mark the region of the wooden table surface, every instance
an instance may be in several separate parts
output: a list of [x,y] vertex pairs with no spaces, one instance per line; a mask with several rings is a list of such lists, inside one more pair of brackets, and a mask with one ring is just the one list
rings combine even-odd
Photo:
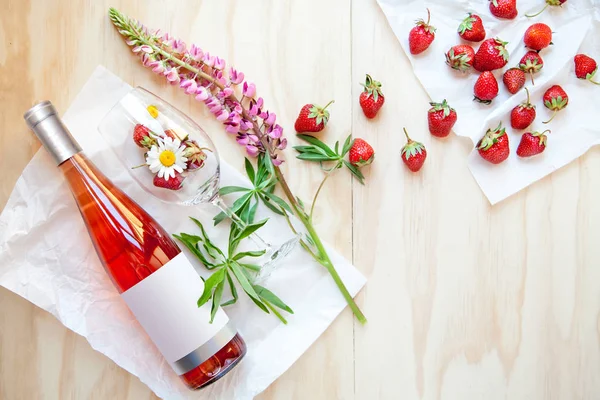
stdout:
[[[469,173],[466,161],[472,145],[466,138],[433,139],[427,132],[426,113],[429,99],[413,75],[408,62],[375,0],[223,1],[122,1],[0,0],[0,209],[4,206],[16,180],[40,145],[25,128],[22,115],[36,100],[51,99],[63,113],[95,67],[101,63],[130,83],[148,86],[203,123],[229,162],[241,168],[241,150],[198,103],[145,70],[128,50],[106,17],[109,5],[225,58],[256,82],[260,94],[282,122],[293,145],[293,122],[302,104],[336,99],[324,140],[331,143],[352,133],[369,141],[377,151],[376,163],[365,170],[368,184],[362,187],[343,170],[330,179],[315,212],[321,234],[370,278],[357,300],[370,322],[360,327],[347,309],[293,367],[257,398],[264,399],[600,399],[600,173],[600,149],[592,149],[583,157],[492,208]],[[0,287],[0,399],[153,399],[150,390],[48,314]],[[371,122],[363,116],[357,100],[366,71],[383,82],[387,102],[379,117]],[[294,190],[309,199],[323,176],[318,167],[298,162],[289,149],[285,169]],[[415,139],[425,142],[430,154],[422,173],[410,174],[402,165],[399,152],[404,142],[400,127],[407,126]]]

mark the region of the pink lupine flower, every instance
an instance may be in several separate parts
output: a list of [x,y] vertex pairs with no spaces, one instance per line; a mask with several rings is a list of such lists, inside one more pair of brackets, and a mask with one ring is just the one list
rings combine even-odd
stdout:
[[259,152],[259,149],[255,146],[251,145],[247,145],[246,148],[247,153],[252,157],[254,157],[258,156]]
[[243,82],[244,78],[244,73],[242,72],[238,72],[235,68],[231,67],[230,68],[229,73],[230,81],[232,84],[237,85]]
[[208,90],[203,86],[199,86],[197,89],[195,99],[199,101],[205,101],[209,96]]
[[153,50],[151,46],[147,45],[140,45],[142,46],[137,46],[132,49],[133,52],[136,53],[142,52],[147,53],[153,53]]
[[194,44],[192,44],[188,52],[189,56],[195,61],[199,62],[203,60],[204,54],[204,53],[201,48],[197,46]]
[[283,160],[279,159],[276,157],[271,159],[273,164],[273,165],[278,166],[280,166],[283,162]]
[[254,96],[256,92],[256,87],[254,83],[247,84],[249,83],[245,82],[244,81],[243,88],[243,92],[242,92],[245,97],[249,97],[250,98],[254,97]]
[[215,114],[218,121],[223,122],[227,120],[229,116],[229,114],[226,110],[222,109]]
[[226,123],[226,129],[225,127],[226,132],[230,133],[231,134],[237,134],[239,131],[239,125],[237,124]]
[[180,78],[179,76],[178,69],[176,68],[172,68],[168,69],[163,72],[169,82],[174,83],[178,82]]
[[232,88],[231,87],[227,87],[223,89],[222,92],[224,96],[224,97],[228,97],[232,95],[234,92]]
[[162,74],[166,69],[166,64],[164,60],[159,60],[161,61],[154,61],[149,64],[149,67],[151,67],[153,72],[160,74]]
[[214,66],[215,58],[214,56],[210,56],[210,53],[206,52],[208,53],[205,53],[203,61],[205,65],[209,67],[213,67]]
[[180,86],[180,87],[184,89],[187,94],[195,94],[198,88],[196,81],[192,79],[186,79],[181,81]]
[[278,145],[277,146],[278,149],[281,150],[285,150],[286,146],[287,148],[287,143],[288,143],[286,138],[284,138],[280,140]]
[[225,60],[216,56],[214,60],[214,68],[219,69],[217,70],[222,70],[225,68],[226,64]]
[[236,142],[241,145],[245,146],[249,144],[249,137],[248,139],[247,135],[238,135]]
[[171,46],[175,53],[179,53],[182,54],[186,52],[186,47],[185,43],[181,40],[177,39],[178,40],[174,40]]
[[275,122],[276,118],[276,114],[274,113],[270,113],[267,111],[266,115],[267,113],[265,120],[264,118],[264,123],[267,125],[272,126]]
[[270,128],[267,133],[268,133],[269,137],[273,138],[274,139],[278,139],[282,137],[283,132],[283,128],[279,125],[275,125],[271,127]]

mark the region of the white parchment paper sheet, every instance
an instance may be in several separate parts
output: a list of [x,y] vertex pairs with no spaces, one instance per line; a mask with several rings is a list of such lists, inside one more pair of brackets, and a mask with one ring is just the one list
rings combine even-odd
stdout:
[[[488,128],[495,128],[501,120],[509,133],[511,154],[508,160],[499,165],[492,165],[483,160],[475,150],[469,155],[468,166],[482,190],[492,204],[497,203],[579,157],[600,141],[600,128],[597,122],[597,116],[600,109],[600,86],[575,78],[573,58],[577,53],[585,53],[600,62],[600,0],[570,0],[561,7],[550,7],[538,17],[528,18],[524,15],[539,10],[546,4],[543,0],[517,0],[519,16],[513,20],[496,19],[489,11],[489,0],[377,0],[413,67],[414,72],[433,101],[440,101],[445,98],[457,110],[458,120],[454,128],[456,135],[470,137],[475,145]],[[544,22],[552,28],[554,45],[540,52],[545,64],[541,72],[535,75],[535,87],[528,78],[526,85],[530,90],[533,102],[537,107],[537,117],[531,128],[535,130],[551,129],[546,150],[541,156],[530,159],[520,159],[515,154],[522,132],[510,128],[510,110],[525,100],[527,94],[523,90],[512,96],[505,88],[501,78],[504,70],[516,66],[527,50],[523,42],[523,35],[527,28],[535,22]],[[457,28],[468,12],[476,13],[482,18],[488,38],[498,37],[508,42],[509,61],[505,69],[494,71],[500,87],[499,96],[488,106],[473,101],[473,86],[479,74],[476,72],[465,74],[453,70],[445,64],[445,54],[453,45],[464,43],[457,33]],[[408,49],[408,34],[417,19],[427,17],[426,7],[431,10],[431,22],[437,29],[436,37],[430,48],[423,53],[413,56]],[[543,105],[542,94],[553,84],[560,84],[569,96],[569,105],[548,125],[541,124],[552,115]],[[473,43],[473,47],[476,51],[480,43]]]
[[[295,310],[286,327],[273,316],[265,314],[243,296],[239,303],[226,309],[246,341],[249,350],[244,360],[223,379],[201,391],[189,391],[173,372],[127,308],[101,266],[67,185],[49,155],[42,148],[23,171],[0,218],[0,284],[56,316],[66,327],[85,337],[93,348],[109,357],[126,370],[137,376],[160,397],[171,399],[250,399],[262,391],[294,363],[347,305],[327,272],[300,249],[292,253],[266,284]],[[146,194],[131,178],[97,132],[98,123],[115,103],[130,90],[130,86],[102,67],[98,67],[64,116],[64,121],[86,153],[106,175],[161,223],[171,233],[196,231],[188,216],[196,216],[210,229],[209,234],[222,244],[226,239],[228,231],[227,225],[212,228],[212,217],[217,211],[210,206],[190,208],[162,203]],[[353,296],[365,283],[365,278],[344,258],[329,247],[331,258]],[[259,209],[259,215],[272,217],[260,234],[273,243],[280,243],[283,237],[291,237],[284,219]],[[222,184],[249,186],[245,178],[222,160]],[[189,256],[201,275],[207,273],[193,257]]]

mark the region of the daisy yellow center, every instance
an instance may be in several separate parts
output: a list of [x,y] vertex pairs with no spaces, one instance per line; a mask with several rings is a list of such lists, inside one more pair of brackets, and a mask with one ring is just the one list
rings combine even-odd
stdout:
[[175,153],[169,150],[166,150],[160,153],[159,159],[162,165],[169,167],[175,164],[176,158]]
[[159,113],[157,107],[153,105],[151,105],[147,107],[147,110],[149,113],[153,118],[157,118]]

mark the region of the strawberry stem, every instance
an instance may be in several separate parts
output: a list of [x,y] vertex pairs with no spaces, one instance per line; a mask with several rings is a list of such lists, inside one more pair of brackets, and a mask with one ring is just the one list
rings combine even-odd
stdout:
[[403,130],[407,139],[407,143],[411,143],[412,141],[412,140],[409,136],[407,131],[405,127],[403,127]]
[[330,106],[333,102],[334,104],[335,100],[331,100],[330,102],[325,105],[322,109],[322,111],[323,111],[329,107],[327,106]]
[[548,6],[548,4],[546,4],[540,11],[534,14],[526,14],[526,17],[530,18],[535,17],[539,15],[544,11],[545,11]]
[[309,218],[312,222],[312,218],[314,209],[316,202],[321,190],[323,187],[325,183],[334,170],[338,169],[341,165],[341,161],[340,161],[337,166],[328,170],[320,184],[314,196],[309,215]]
[[597,85],[600,85],[600,82],[594,81],[592,77],[588,78],[587,80],[590,82]]
[[551,122],[554,118],[556,115],[558,111],[559,110],[555,110],[552,116],[548,121],[544,121],[543,124],[547,124]]
[[525,87],[524,89],[526,90],[527,96],[527,105],[530,105],[530,93],[528,89],[528,88]]
[[[530,72],[531,81],[532,85],[536,84],[534,82],[534,75],[532,70],[530,68],[529,72]],[[529,103],[529,100],[528,101]]]
[[430,12],[429,8],[427,8],[428,18],[426,24],[428,27],[430,23]]

